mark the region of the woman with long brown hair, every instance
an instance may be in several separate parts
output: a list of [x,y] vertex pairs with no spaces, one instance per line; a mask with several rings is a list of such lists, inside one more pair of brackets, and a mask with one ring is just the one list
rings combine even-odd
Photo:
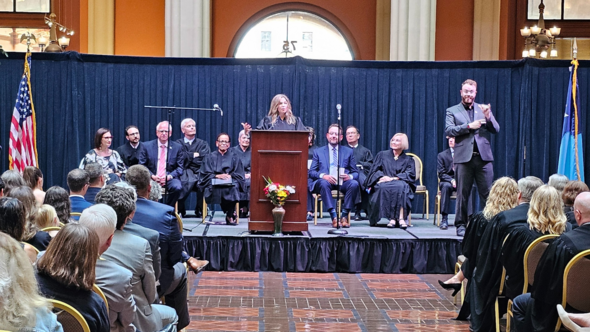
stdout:
[[[305,131],[307,130],[300,118],[294,115],[292,111],[292,107],[289,98],[283,94],[278,94],[273,97],[268,114],[261,120],[256,129],[261,130],[298,130]],[[252,128],[252,127],[249,123],[242,123],[247,136]]]

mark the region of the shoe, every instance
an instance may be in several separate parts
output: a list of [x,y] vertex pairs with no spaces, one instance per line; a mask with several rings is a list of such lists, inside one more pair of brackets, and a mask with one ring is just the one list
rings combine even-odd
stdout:
[[347,217],[342,217],[340,221],[342,226],[342,228],[349,228],[350,226],[350,224]]
[[388,228],[395,228],[396,226],[396,221],[392,219],[387,225]]
[[362,219],[360,213],[361,212],[359,212],[355,214],[354,219],[356,221],[360,221]]
[[465,227],[462,225],[461,225],[457,227],[456,232],[457,236],[459,236],[463,237],[465,233]]
[[189,270],[193,271],[195,274],[198,273],[204,269],[209,263],[209,261],[205,260],[199,260],[193,257],[192,257],[187,260],[187,265],[189,268]]
[[406,230],[408,226],[405,221],[406,220],[400,219],[399,221],[399,225],[402,230]]
[[313,214],[307,214],[306,222],[307,221],[313,221],[314,219]]
[[[337,228],[339,224],[338,221],[338,219],[337,218],[333,218],[332,221],[332,226],[333,228]],[[341,224],[340,225],[341,227]]]
[[235,222],[237,215],[235,211],[234,212],[230,217],[230,215],[226,215],[225,220],[226,218],[226,223],[227,225],[236,226],[237,224],[236,220]]
[[440,226],[440,229],[443,230],[447,230],[448,228],[448,218],[447,216],[443,216],[442,219]]
[[448,290],[453,290],[452,296],[455,296],[461,289],[462,285],[461,283],[451,284],[445,284],[443,281],[439,280],[438,281],[439,284],[443,289]]

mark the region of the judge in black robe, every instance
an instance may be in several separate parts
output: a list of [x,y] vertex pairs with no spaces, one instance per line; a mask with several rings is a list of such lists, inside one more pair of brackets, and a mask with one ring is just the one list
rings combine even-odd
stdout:
[[240,218],[247,218],[248,213],[249,209],[250,193],[251,175],[251,159],[250,136],[246,135],[243,129],[239,134],[239,144],[232,148],[233,152],[240,158],[242,165],[244,169],[245,176],[244,185],[244,190],[240,192],[240,199],[239,203],[240,211]]
[[[314,128],[306,125],[306,129],[309,131],[308,142],[309,143],[308,150],[308,171],[312,161],[314,152],[318,147],[315,143],[316,136]],[[308,177],[307,201],[307,221],[313,220],[314,202],[315,204],[314,198],[312,194],[309,189],[310,185],[313,181]]]
[[[375,226],[381,218],[387,218],[390,222],[387,227],[394,227],[393,220],[398,222],[403,229],[405,221],[411,209],[411,202],[415,188],[415,178],[416,176],[414,159],[403,152],[408,146],[407,135],[398,133],[392,137],[390,143],[391,149],[379,152],[376,157],[364,184],[366,188],[371,188],[369,216],[370,225]],[[400,221],[400,213],[403,208],[403,214],[401,217],[404,221]]]
[[368,216],[367,210],[368,211],[369,196],[364,185],[367,176],[373,164],[373,156],[370,150],[358,143],[360,136],[359,130],[354,126],[348,126],[346,129],[346,138],[349,147],[353,149],[353,153],[359,170],[359,177],[357,180],[361,190],[360,201],[356,203],[355,210],[356,210],[355,217],[357,221],[361,219],[361,210],[365,210]]
[[[223,211],[226,215],[226,224],[235,225],[235,220],[237,216],[235,209],[235,205],[240,199],[240,190],[244,191],[244,170],[240,158],[230,148],[230,139],[228,134],[222,132],[217,138],[216,145],[218,149],[205,157],[200,169],[198,186],[203,192],[207,204],[220,204]],[[227,180],[231,180],[231,183],[227,184],[213,185],[214,179]]]
[[210,148],[209,143],[196,137],[196,125],[193,119],[187,118],[182,121],[181,127],[184,137],[176,141],[183,146],[182,152],[184,155],[183,173],[180,177],[182,188],[178,203],[178,211],[184,216],[186,212],[185,202],[193,191],[197,192],[197,197],[195,211],[197,218],[202,216],[203,204],[203,192],[199,190],[197,185],[199,173],[204,157],[210,153]]
[[120,146],[116,149],[127,168],[139,164],[139,156],[144,148],[143,143],[139,141],[140,139],[140,134],[138,129],[135,125],[131,125],[125,128],[125,135],[128,142]]

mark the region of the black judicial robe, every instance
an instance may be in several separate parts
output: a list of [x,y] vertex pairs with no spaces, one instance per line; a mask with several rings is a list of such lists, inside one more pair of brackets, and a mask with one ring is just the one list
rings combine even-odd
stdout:
[[483,211],[475,214],[470,215],[462,243],[462,252],[466,259],[461,268],[466,279],[470,279],[477,263],[477,252],[484,232],[489,222],[484,216]]
[[[354,157],[358,168],[359,168],[359,177],[358,181],[360,185],[362,190],[367,189],[363,186],[367,176],[368,175],[373,164],[373,156],[370,150],[363,146],[359,144],[354,148],[350,146],[353,150]],[[363,167],[359,167],[358,166],[360,165]]]
[[[467,290],[466,301],[463,305],[459,314],[459,318],[466,317],[471,314],[471,328],[475,331],[490,331],[495,330],[494,309],[494,303],[499,291],[501,275],[502,275],[501,252],[502,247],[505,237],[514,229],[527,222],[527,215],[529,208],[529,203],[524,203],[512,209],[497,214],[487,225],[482,237],[478,248],[476,268],[473,273],[473,277],[469,280]],[[468,310],[465,304],[469,304]]]
[[127,168],[131,167],[131,166],[139,164],[139,157],[140,153],[144,148],[143,143],[139,141],[137,148],[133,148],[129,142],[127,142],[116,149]]
[[184,155],[184,160],[183,167],[184,171],[180,178],[182,185],[182,192],[179,199],[182,199],[191,194],[191,191],[196,190],[195,185],[198,181],[199,171],[204,158],[210,153],[210,148],[207,142],[196,137],[191,144],[184,142],[184,137],[175,141],[182,145],[182,152]]
[[[222,198],[227,201],[240,201],[239,191],[244,191],[244,170],[239,156],[233,152],[231,148],[223,155],[218,151],[214,151],[205,157],[201,166],[199,174],[200,174],[198,184],[199,190],[202,190],[207,204],[220,204]],[[232,178],[232,186],[212,186],[211,181],[218,174],[230,174]]]
[[313,154],[316,148],[317,150],[318,146],[314,144],[315,145],[309,146],[308,151],[308,160],[312,160],[313,158]]
[[[244,169],[244,173],[251,173],[251,150],[250,145],[245,151],[238,145],[232,148],[234,153],[240,158],[242,165]],[[245,190],[240,192],[240,201],[249,201],[250,197],[250,189],[251,179],[246,179],[245,177],[244,182],[244,186]]]
[[256,129],[261,130],[294,130],[307,131],[300,118],[295,116],[296,121],[295,124],[288,124],[286,120],[282,120],[279,116],[273,125],[271,116],[265,116],[258,125]]
[[534,300],[532,311],[532,323],[535,331],[553,331],[556,325],[558,315],[556,309],[556,305],[562,301],[563,287],[563,274],[566,266],[575,255],[585,250],[590,249],[590,221],[571,231],[563,233],[560,237],[555,239],[552,244],[548,247],[540,260],[535,273],[535,282],[531,295]]

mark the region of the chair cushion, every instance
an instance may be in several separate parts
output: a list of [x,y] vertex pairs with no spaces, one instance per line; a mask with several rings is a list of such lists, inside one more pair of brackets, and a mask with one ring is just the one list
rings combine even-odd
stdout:
[[426,191],[426,186],[422,185],[418,185],[416,188],[416,192],[422,192]]

